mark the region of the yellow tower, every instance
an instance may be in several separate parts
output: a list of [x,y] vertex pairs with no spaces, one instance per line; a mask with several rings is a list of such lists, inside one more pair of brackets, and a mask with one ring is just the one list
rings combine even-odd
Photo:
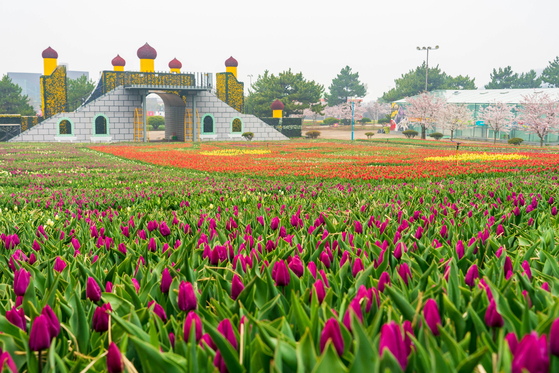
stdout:
[[44,60],[44,75],[47,76],[52,74],[56,68],[57,67],[57,63],[58,53],[49,46],[49,47],[42,52],[42,57]]
[[118,55],[111,61],[114,71],[124,71],[124,67],[126,63],[126,62],[123,58]]
[[237,79],[237,71],[238,63],[236,59],[235,60],[232,56],[225,61],[226,71],[232,73]]
[[140,58],[140,72],[154,72],[154,61],[157,57],[157,53],[155,49],[150,46],[147,42],[145,45],[138,49],[137,54],[138,58]]
[[284,108],[284,104],[278,99],[277,99],[272,103],[271,108],[273,111],[273,118],[282,118],[282,112]]
[[171,71],[171,73],[175,73],[180,74],[180,70],[182,67],[182,63],[178,60],[175,57],[173,60],[169,62],[169,65],[168,65]]

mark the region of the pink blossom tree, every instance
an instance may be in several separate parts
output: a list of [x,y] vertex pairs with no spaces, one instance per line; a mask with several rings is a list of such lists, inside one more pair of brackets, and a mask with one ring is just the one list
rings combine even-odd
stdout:
[[550,133],[559,132],[559,103],[547,93],[534,93],[529,95],[523,96],[519,110],[519,118],[523,123],[522,125],[530,132],[537,134],[540,139],[540,146],[543,146],[543,142],[546,135]]
[[324,115],[324,111],[325,105],[323,105],[319,102],[316,103],[310,104],[309,103],[309,108],[304,109],[302,116],[304,118],[312,118],[313,124],[313,125],[316,124],[317,119],[319,115]]
[[365,108],[366,113],[368,113],[371,118],[378,121],[379,117],[382,117],[387,114],[391,112],[391,105],[387,103],[382,103],[378,101],[372,101],[363,106],[364,110]]
[[451,141],[453,140],[453,136],[455,131],[463,128],[471,122],[473,118],[472,113],[468,108],[466,104],[456,104],[447,103],[443,107],[439,112],[437,116],[436,121],[444,128],[450,130],[451,134]]
[[439,112],[444,106],[446,103],[446,99],[434,95],[427,92],[424,92],[414,97],[406,98],[408,105],[405,109],[406,114],[409,119],[413,119],[419,123],[422,129],[421,138],[425,140],[426,129],[433,127]]
[[[324,112],[327,117],[334,117],[341,120],[347,120],[351,121],[352,115],[352,102],[346,102],[333,106],[329,106],[324,109]],[[356,101],[353,110],[353,117],[354,121],[362,120],[365,109]]]
[[514,106],[510,106],[502,102],[495,102],[495,103],[484,108],[480,109],[479,119],[483,120],[494,132],[494,143],[496,143],[497,132],[501,131],[508,132],[513,128],[513,123],[515,119],[514,115],[512,110]]

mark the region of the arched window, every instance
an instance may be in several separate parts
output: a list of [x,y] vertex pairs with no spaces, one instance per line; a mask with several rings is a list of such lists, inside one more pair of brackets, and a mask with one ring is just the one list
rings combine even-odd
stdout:
[[205,134],[215,134],[215,120],[212,114],[205,114],[202,120],[202,133]]
[[243,122],[241,118],[237,117],[236,117],[232,119],[231,124],[231,133],[234,134],[241,134],[243,131]]
[[96,136],[105,136],[109,135],[109,121],[107,117],[103,114],[98,114],[94,117],[93,124],[93,135]]
[[58,122],[57,128],[58,130],[58,135],[64,136],[65,135],[69,136],[73,135],[73,123],[70,119],[66,118],[61,118]]

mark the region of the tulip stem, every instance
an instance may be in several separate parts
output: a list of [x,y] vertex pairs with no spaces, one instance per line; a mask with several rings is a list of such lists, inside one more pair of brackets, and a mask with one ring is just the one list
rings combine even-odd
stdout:
[[42,357],[42,351],[40,350],[39,349],[38,354],[39,368],[39,372],[42,372],[43,368]]

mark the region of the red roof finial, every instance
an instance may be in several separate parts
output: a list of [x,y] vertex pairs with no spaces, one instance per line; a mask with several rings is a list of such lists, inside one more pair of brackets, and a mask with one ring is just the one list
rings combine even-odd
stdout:
[[271,105],[271,109],[274,110],[283,110],[284,108],[284,104],[278,99],[276,99]]
[[58,53],[53,49],[50,46],[42,52],[42,58],[50,58],[57,59],[58,57]]
[[118,55],[111,61],[111,62],[113,66],[119,66],[124,67],[126,63],[124,59]]
[[228,67],[237,67],[238,65],[238,61],[231,56],[231,57],[226,60],[225,62],[225,66]]
[[137,54],[138,58],[143,59],[152,59],[152,60],[156,59],[157,55],[157,54],[156,50],[147,43],[146,44],[139,48],[137,52]]
[[182,63],[178,60],[175,57],[173,60],[169,62],[169,65],[168,65],[170,69],[181,69],[182,67]]

